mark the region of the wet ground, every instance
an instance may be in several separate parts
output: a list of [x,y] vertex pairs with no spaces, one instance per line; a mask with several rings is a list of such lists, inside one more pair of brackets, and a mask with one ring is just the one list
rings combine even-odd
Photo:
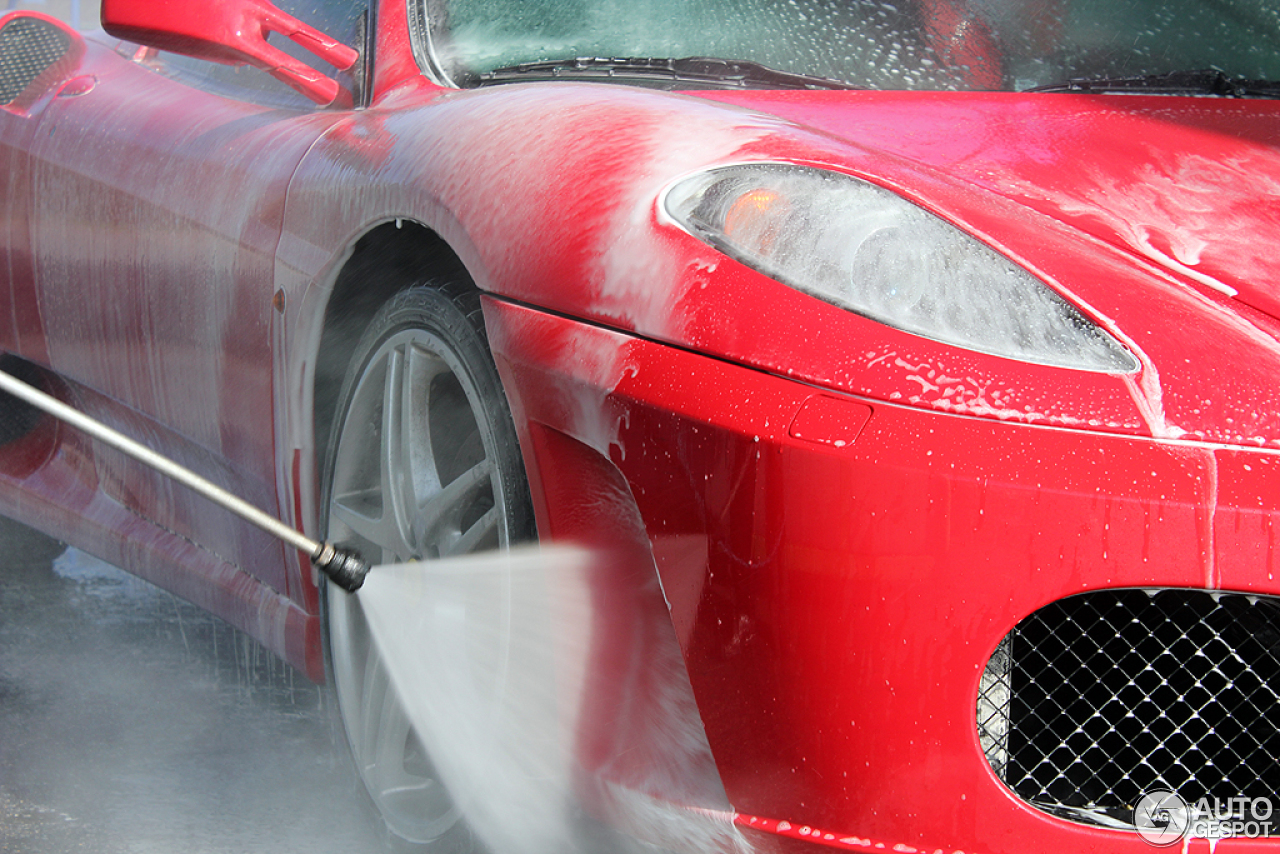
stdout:
[[346,854],[378,850],[359,809],[353,781],[321,690],[222,622],[132,576],[0,518],[0,851],[4,854],[231,852]]

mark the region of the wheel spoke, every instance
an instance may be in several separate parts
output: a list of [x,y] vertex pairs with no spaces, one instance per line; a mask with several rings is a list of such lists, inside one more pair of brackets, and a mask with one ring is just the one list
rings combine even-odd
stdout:
[[[488,459],[483,459],[461,474],[429,499],[422,508],[421,516],[424,534],[428,542],[435,543],[443,554],[445,545],[461,535],[462,520],[481,498],[492,490],[491,481],[492,465]],[[449,554],[461,553],[456,549],[450,548]]]
[[496,534],[501,517],[496,508],[490,508],[474,523],[454,541],[450,544],[448,550],[442,549],[442,556],[449,556],[467,554],[478,550],[490,536]]
[[440,480],[427,423],[431,382],[443,367],[437,357],[410,343],[389,354],[386,387],[384,393],[384,436],[381,467],[384,473],[383,505],[390,505],[398,528],[397,540],[407,545],[407,552],[399,556],[404,559],[428,556],[435,545],[428,514],[423,511],[441,491]]
[[361,697],[361,718],[363,723],[359,756],[371,786],[378,794],[388,796],[428,788],[431,780],[408,772],[405,763],[411,728],[375,646],[371,643],[366,650]]
[[408,521],[408,539],[414,544],[416,556],[425,556],[433,549],[424,520],[423,508],[441,488],[440,477],[428,423],[431,410],[430,391],[433,380],[443,370],[447,370],[439,358],[417,346],[410,345],[407,349],[409,368],[403,397],[406,420],[404,430],[405,443],[401,453],[405,466],[405,489],[403,493]]
[[[378,736],[376,744],[370,752],[370,758],[376,766],[378,780],[376,787],[380,793],[385,794],[421,786],[422,778],[414,778],[407,774],[404,767],[405,752],[410,732],[410,725],[398,699],[388,695],[380,708],[371,717],[375,717]],[[388,693],[392,690],[388,685]]]
[[[394,545],[400,543],[399,529],[393,517],[387,514],[381,505],[381,490],[376,488],[333,497],[331,509],[333,516],[349,528],[354,534],[391,552],[396,552],[400,549]],[[366,508],[372,508],[377,511],[375,515]]]
[[393,550],[399,560],[409,560],[411,556],[412,497],[407,502],[405,481],[409,479],[408,461],[405,452],[407,438],[404,413],[406,391],[405,362],[403,350],[398,347],[387,352],[382,401],[381,445],[379,459],[379,479],[384,519],[394,527],[394,540],[380,542],[384,547]]
[[363,766],[369,768],[376,764],[380,734],[381,709],[388,699],[387,694],[388,684],[385,673],[381,668],[379,652],[373,643],[369,643],[365,650],[363,669],[359,673],[360,687],[359,706],[360,722],[358,756]]

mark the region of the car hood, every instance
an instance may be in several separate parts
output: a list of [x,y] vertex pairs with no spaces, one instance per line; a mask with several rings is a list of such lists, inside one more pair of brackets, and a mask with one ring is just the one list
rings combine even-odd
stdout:
[[703,92],[701,96],[766,112],[831,136],[913,161],[1010,199],[1280,319],[1280,181],[1280,102],[1196,97],[1100,96],[1071,94],[816,92]]

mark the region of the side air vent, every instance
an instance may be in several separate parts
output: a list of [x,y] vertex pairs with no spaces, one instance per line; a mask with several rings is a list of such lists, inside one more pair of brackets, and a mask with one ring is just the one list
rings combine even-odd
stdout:
[[40,18],[20,16],[9,20],[0,30],[0,105],[10,105],[41,74],[65,55],[71,44],[71,37],[56,25]]
[[976,720],[984,752],[997,775],[1018,797],[1047,812],[1086,823],[1132,829],[1133,808],[1145,792],[1168,789],[1186,800],[1274,797],[1280,786],[1280,600],[1270,597],[1169,589],[1104,591],[1083,594],[1055,602],[1024,619],[999,645],[982,675]]

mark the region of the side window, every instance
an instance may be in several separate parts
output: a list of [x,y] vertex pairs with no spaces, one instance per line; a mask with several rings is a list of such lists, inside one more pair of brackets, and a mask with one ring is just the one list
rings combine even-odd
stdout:
[[[165,52],[159,59],[161,69],[202,88],[227,96],[275,107],[311,110],[315,105],[290,87],[256,68],[225,65]],[[274,0],[280,9],[365,54],[367,21],[370,0]],[[340,73],[287,38],[274,33],[269,36],[270,43],[291,56],[336,79],[359,98],[363,83],[363,61],[354,68]]]
[[370,5],[369,0],[275,0],[275,4],[283,11],[303,21],[348,45],[359,48],[363,47],[364,14]]

